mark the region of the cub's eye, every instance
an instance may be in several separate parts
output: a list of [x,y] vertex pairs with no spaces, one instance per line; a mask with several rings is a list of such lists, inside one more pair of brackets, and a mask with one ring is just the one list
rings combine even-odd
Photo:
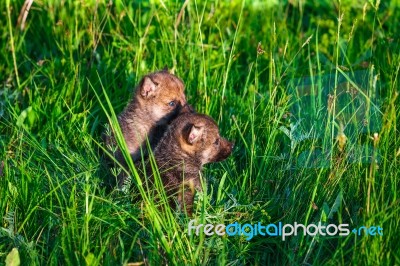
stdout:
[[175,101],[172,101],[168,103],[169,106],[174,107],[176,105]]
[[219,145],[220,141],[220,140],[221,139],[217,138],[214,143],[214,145]]

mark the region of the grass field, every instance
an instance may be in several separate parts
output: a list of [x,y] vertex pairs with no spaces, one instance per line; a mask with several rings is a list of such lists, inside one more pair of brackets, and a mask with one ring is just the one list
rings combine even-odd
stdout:
[[[176,265],[400,265],[400,136],[399,131],[400,1],[349,1],[195,1],[33,1],[32,5],[23,7],[24,1],[2,0],[0,6],[0,265],[36,265],[40,264],[77,265]],[[196,197],[195,219],[202,224],[256,223],[349,224],[349,228],[381,226],[384,235],[350,234],[346,236],[299,235],[287,237],[284,242],[280,236],[255,236],[249,241],[246,236],[188,235],[189,217],[169,209],[165,202],[152,202],[152,189],[138,183],[144,179],[132,169],[131,189],[109,189],[106,184],[110,174],[102,165],[101,134],[109,121],[124,108],[141,76],[167,66],[185,82],[187,99],[198,112],[210,115],[217,121],[223,136],[235,142],[234,152],[226,161],[210,165],[203,171],[204,191]]]

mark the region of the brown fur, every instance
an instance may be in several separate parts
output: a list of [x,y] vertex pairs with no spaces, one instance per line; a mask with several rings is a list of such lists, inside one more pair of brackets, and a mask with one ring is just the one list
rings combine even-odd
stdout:
[[231,154],[233,144],[220,136],[218,127],[214,120],[208,116],[200,114],[186,113],[179,116],[172,122],[167,131],[155,149],[154,154],[167,195],[178,194],[178,203],[182,209],[185,203],[187,213],[191,215],[195,190],[201,191],[200,172],[204,164],[221,161],[225,159]]
[[[169,122],[182,112],[192,111],[190,106],[188,106],[186,100],[184,92],[184,83],[177,77],[166,70],[162,70],[144,76],[137,87],[132,99],[123,111],[118,117],[118,121],[130,154],[134,162],[140,160],[142,150],[146,155],[146,143],[147,137],[152,148],[154,148],[166,130]],[[126,165],[121,151],[117,149],[114,155],[122,165]],[[104,137],[107,145],[115,146],[115,140],[113,135]],[[119,177],[118,184],[122,184],[124,177],[123,175]]]

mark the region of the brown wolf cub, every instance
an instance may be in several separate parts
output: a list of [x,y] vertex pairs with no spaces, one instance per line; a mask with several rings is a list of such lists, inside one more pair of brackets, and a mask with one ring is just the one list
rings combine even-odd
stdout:
[[[161,70],[144,76],[137,87],[132,99],[118,117],[118,121],[129,151],[133,161],[138,161],[141,157],[141,151],[146,151],[146,142],[148,138],[151,148],[154,148],[166,130],[168,123],[176,117],[181,112],[192,111],[191,107],[187,105],[186,98],[184,92],[184,84],[181,79],[165,70]],[[116,146],[113,134],[105,135],[105,141],[107,145]],[[121,164],[125,165],[125,161],[120,150],[117,147],[114,155]],[[120,184],[124,180],[117,180]],[[119,179],[124,178],[120,176]]]
[[161,176],[162,181],[168,195],[174,194],[178,194],[178,203],[180,208],[186,207],[189,216],[192,212],[195,189],[201,191],[200,172],[204,164],[221,161],[227,158],[232,153],[233,144],[220,136],[218,126],[211,117],[202,114],[186,113],[177,117],[170,125],[167,131],[156,147],[154,152],[154,156]]

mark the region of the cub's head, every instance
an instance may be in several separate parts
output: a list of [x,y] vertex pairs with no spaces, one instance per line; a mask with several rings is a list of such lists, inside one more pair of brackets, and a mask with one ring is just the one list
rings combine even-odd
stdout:
[[211,117],[200,114],[187,113],[178,117],[176,123],[180,124],[178,131],[178,141],[180,146],[183,151],[189,158],[198,160],[203,165],[208,163],[221,161],[227,158],[232,153],[233,144],[224,138],[220,136],[218,126]]
[[178,114],[184,112],[190,112],[192,111],[191,107],[187,105],[186,98],[184,92],[184,83],[177,77],[166,70],[156,72],[146,75],[140,82],[136,92],[136,97],[141,107],[149,117],[147,118],[161,124],[166,123],[172,119]]

